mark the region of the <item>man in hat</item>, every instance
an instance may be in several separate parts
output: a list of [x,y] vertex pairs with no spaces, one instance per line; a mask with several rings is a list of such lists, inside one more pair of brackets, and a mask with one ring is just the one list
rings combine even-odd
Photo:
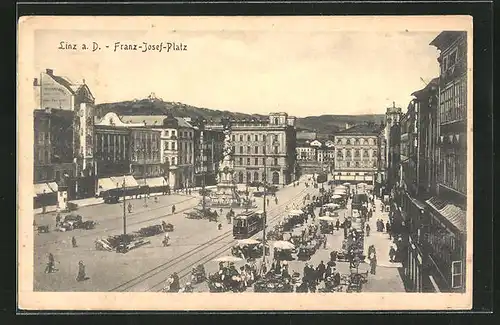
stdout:
[[87,279],[86,277],[85,266],[83,262],[84,261],[79,261],[78,274],[76,280],[79,282],[83,281]]

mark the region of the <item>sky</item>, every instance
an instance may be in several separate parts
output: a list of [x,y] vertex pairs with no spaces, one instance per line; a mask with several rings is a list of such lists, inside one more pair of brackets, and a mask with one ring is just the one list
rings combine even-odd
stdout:
[[[280,29],[170,30],[152,33],[146,29],[112,30],[36,30],[34,38],[34,71],[43,71],[47,68],[53,69],[56,75],[65,76],[75,82],[86,82],[98,103],[102,103],[145,98],[152,93],[165,101],[174,101],[201,107],[239,112],[265,114],[282,111],[299,117],[330,114],[382,114],[394,102],[405,110],[412,98],[411,93],[424,87],[426,82],[439,75],[438,50],[429,44],[441,31],[359,31]],[[115,42],[140,44],[144,41],[152,44],[171,42],[186,44],[187,51],[167,52],[113,51]],[[102,50],[94,52],[88,51],[58,50],[60,41],[79,44],[97,42]]]

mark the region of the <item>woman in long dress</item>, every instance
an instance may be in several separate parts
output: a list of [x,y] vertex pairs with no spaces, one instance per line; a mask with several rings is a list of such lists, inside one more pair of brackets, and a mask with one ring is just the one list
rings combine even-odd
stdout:
[[76,280],[79,281],[84,281],[86,279],[85,266],[83,262],[84,261],[79,261],[78,275],[77,276]]

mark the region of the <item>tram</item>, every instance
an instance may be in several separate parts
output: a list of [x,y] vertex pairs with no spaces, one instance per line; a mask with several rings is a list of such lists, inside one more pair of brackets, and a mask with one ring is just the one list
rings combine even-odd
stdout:
[[233,235],[235,239],[245,239],[250,237],[263,229],[264,214],[263,211],[249,211],[247,212],[243,212],[234,217],[233,224]]

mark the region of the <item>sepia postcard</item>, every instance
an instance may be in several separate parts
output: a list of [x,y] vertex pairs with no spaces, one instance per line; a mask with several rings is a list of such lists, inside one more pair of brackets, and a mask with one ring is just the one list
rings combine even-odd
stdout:
[[252,310],[466,310],[472,308],[473,232],[472,147],[472,16],[396,16],[138,17],[24,16],[18,23],[18,307],[22,310],[90,311],[109,310],[212,310],[225,311]]

